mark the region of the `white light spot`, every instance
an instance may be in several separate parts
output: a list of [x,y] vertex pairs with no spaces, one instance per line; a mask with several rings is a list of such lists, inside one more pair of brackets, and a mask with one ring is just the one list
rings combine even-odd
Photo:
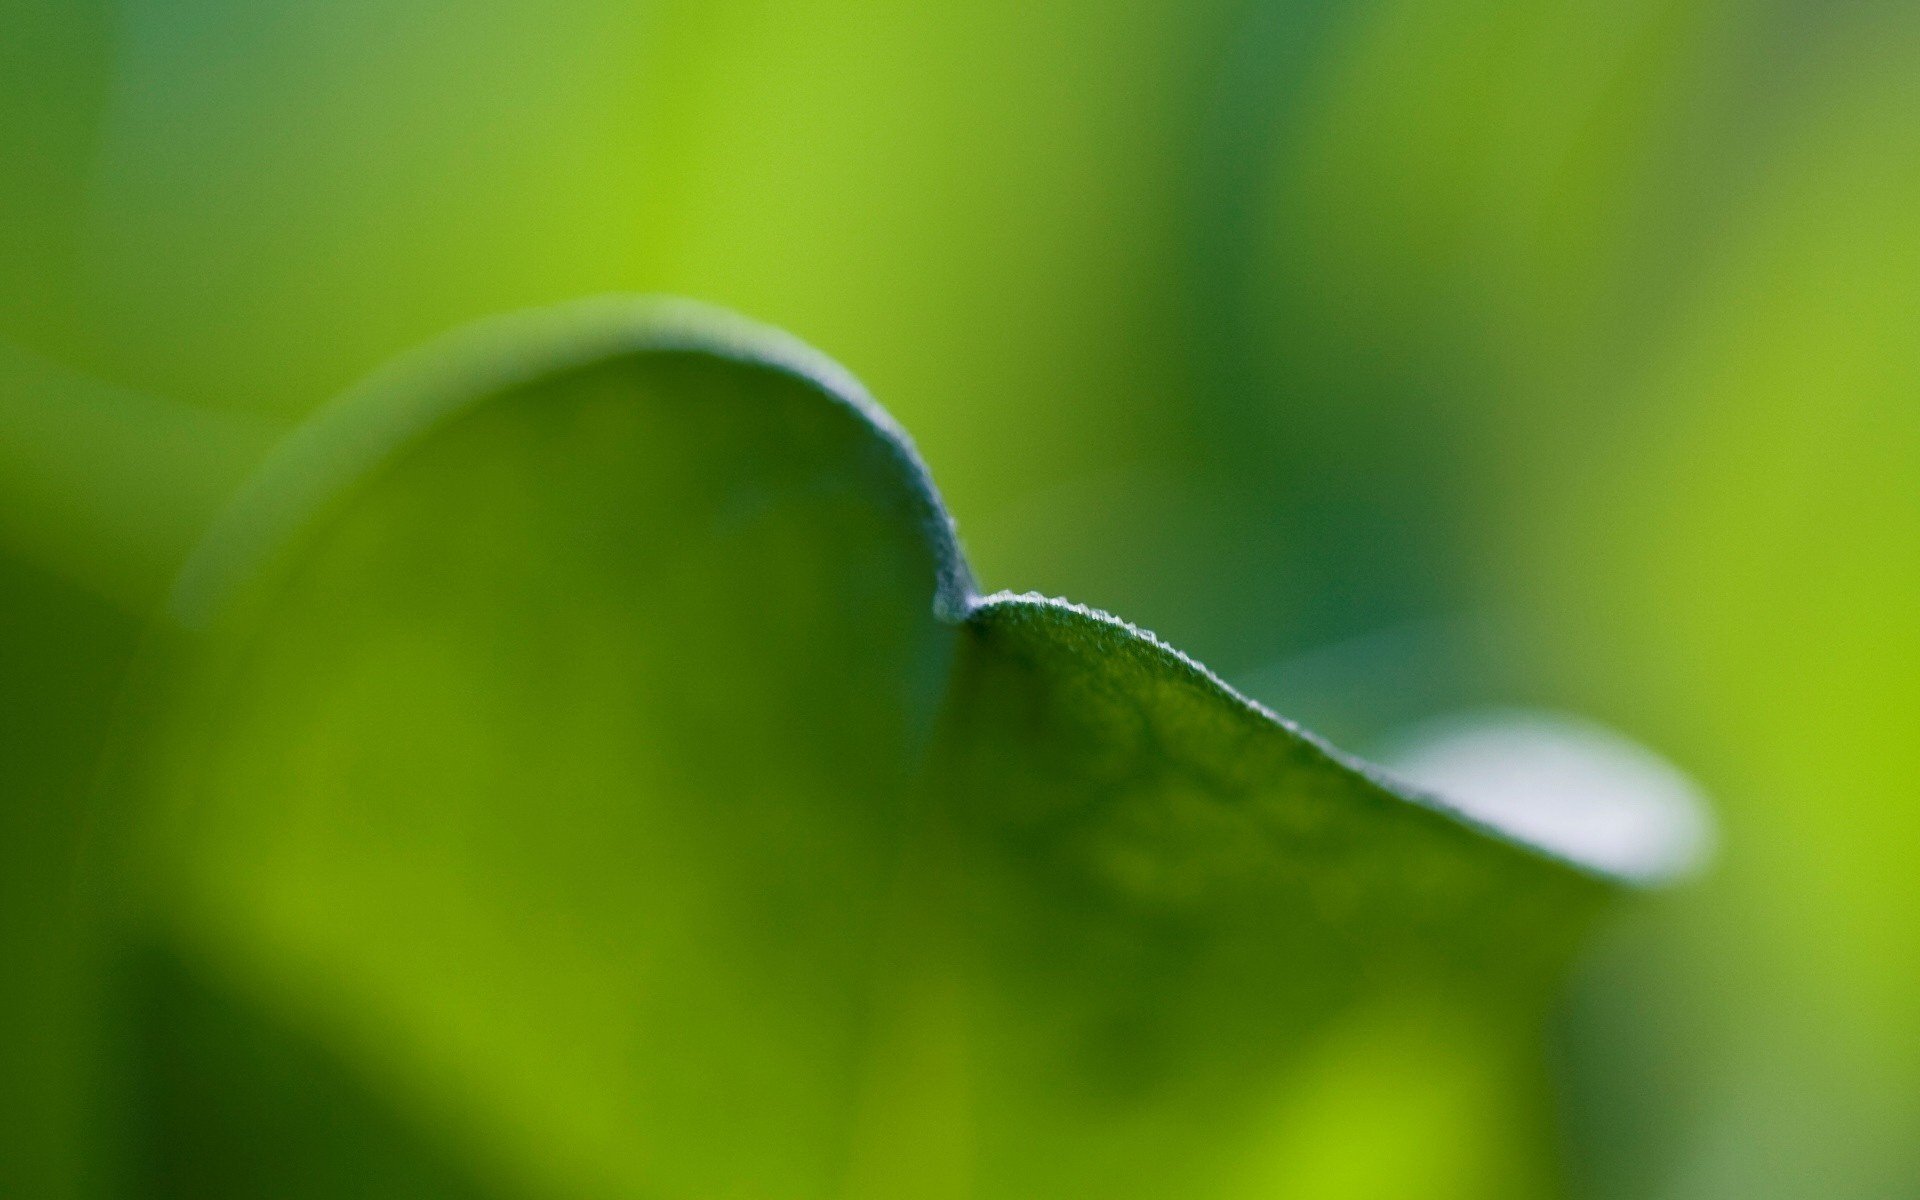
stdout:
[[1573,860],[1624,877],[1648,881],[1670,879],[1700,866],[1711,848],[1712,829],[1704,794],[1685,774],[1645,747],[1591,722],[1544,712],[1506,710],[1459,714],[1421,725],[1392,745],[1380,760],[1393,774],[1479,822]]

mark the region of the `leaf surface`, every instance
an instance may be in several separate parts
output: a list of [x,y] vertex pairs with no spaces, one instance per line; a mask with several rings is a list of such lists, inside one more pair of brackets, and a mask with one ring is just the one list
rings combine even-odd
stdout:
[[180,580],[150,703],[160,715],[142,768],[152,812],[140,935],[337,1054],[343,1069],[509,1193],[563,1196],[1234,1195],[1263,1114],[1315,1038],[1353,1012],[1426,1003],[1498,1016],[1527,1010],[1613,883],[1573,845],[1529,846],[1388,782],[1246,700],[1156,638],[1103,614],[1043,597],[978,596],[937,493],[906,439],[840,369],[786,338],[700,309],[604,301],[494,323],[386,373],[297,432],[234,504]]

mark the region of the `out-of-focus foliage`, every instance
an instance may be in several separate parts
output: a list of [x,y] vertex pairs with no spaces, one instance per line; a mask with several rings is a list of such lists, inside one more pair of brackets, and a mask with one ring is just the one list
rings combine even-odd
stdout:
[[[827,346],[891,401],[939,471],[989,586],[1012,581],[1128,612],[1290,712],[1359,742],[1463,703],[1548,703],[1595,713],[1687,763],[1722,802],[1724,869],[1620,932],[1569,1009],[1559,1082],[1567,1186],[1588,1196],[1878,1196],[1920,1175],[1905,1135],[1920,1107],[1920,934],[1899,853],[1910,841],[1914,478],[1915,138],[1920,31],[1906,5],[1795,0],[1223,0],[1212,4],[448,3],[248,4],[182,0],[0,0],[0,330],[35,366],[92,376],[86,395],[147,394],[222,412],[296,417],[388,355],[473,315],[607,289],[678,291],[738,307]],[[134,624],[75,588],[150,595],[159,582],[106,546],[49,542],[47,528],[94,529],[106,460],[19,488],[0,478],[0,529],[36,531],[5,568],[0,680],[6,944],[70,950],[63,903],[32,881],[61,879]],[[1537,1128],[1465,1064],[1485,1058],[1456,1034],[1392,1016],[1328,1042],[1322,1084],[1275,1110],[1300,1195],[1445,1194],[1415,1162],[1526,1161],[1507,1189],[1538,1191]],[[0,1160],[0,1185],[46,1195],[90,1103],[59,1076],[68,972],[0,975],[0,1048],[24,1064],[4,1098],[37,1135]],[[1384,1127],[1433,1154],[1372,1152]]]
[[1920,1109],[1920,919],[1920,895],[1906,859],[1920,828],[1907,780],[1919,765],[1909,729],[1920,714],[1912,682],[1920,660],[1912,603],[1920,593],[1920,348],[1920,145],[1911,132],[1920,97],[1911,40],[1862,44],[1844,79],[1794,114],[1752,194],[1729,216],[1667,339],[1606,400],[1636,417],[1606,432],[1591,462],[1548,492],[1553,506],[1516,530],[1515,559],[1547,640],[1591,653],[1555,652],[1563,676],[1617,712],[1632,704],[1674,744],[1686,744],[1726,794],[1732,849],[1719,885],[1675,917],[1668,952],[1695,965],[1662,981],[1689,1043],[1691,1105],[1712,1113],[1711,1143],[1695,1165],[1701,1195],[1879,1195],[1911,1187],[1920,1170],[1911,1130]]

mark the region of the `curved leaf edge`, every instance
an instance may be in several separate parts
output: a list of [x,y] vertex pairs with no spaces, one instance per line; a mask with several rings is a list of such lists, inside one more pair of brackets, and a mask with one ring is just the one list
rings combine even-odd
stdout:
[[1686,878],[1697,868],[1697,857],[1656,856],[1641,869],[1583,859],[1577,848],[1555,845],[1507,828],[1442,795],[1415,786],[1382,767],[1337,747],[1327,739],[1236,689],[1207,666],[1151,631],[1104,610],[1042,593],[1001,591],[975,599],[968,620],[976,623],[1011,610],[1025,610],[1062,622],[1094,627],[1111,638],[1121,639],[1164,671],[1186,679],[1221,704],[1251,716],[1306,747],[1311,754],[1395,800],[1429,812],[1471,832],[1604,883],[1636,888],[1655,888]]
[[1150,631],[1098,608],[1035,592],[979,594],[952,517],[910,435],[843,366],[793,335],[712,305],[674,297],[609,295],[488,318],[458,329],[398,358],[320,409],[283,439],[232,497],[175,579],[165,610],[172,621],[189,630],[206,629],[243,592],[243,585],[335,497],[397,452],[443,423],[515,386],[628,354],[691,353],[786,373],[809,384],[823,401],[846,408],[876,438],[897,468],[905,497],[936,563],[933,615],[949,625],[976,623],[1015,607],[1067,623],[1093,623],[1228,706],[1254,716],[1378,791],[1504,845],[1600,881],[1630,888],[1654,888],[1690,875],[1696,863],[1666,858],[1641,870],[1587,860],[1576,846],[1547,844],[1396,778],[1240,692],[1203,664]]
[[487,318],[456,330],[394,360],[330,402],[288,434],[232,497],[179,573],[168,596],[167,614],[181,625],[198,630],[213,621],[249,577],[337,494],[414,440],[506,390],[555,374],[627,355],[660,352],[688,353],[780,371],[806,381],[823,399],[849,410],[889,452],[938,566],[934,610],[943,621],[963,622],[977,594],[953,521],[910,437],[843,366],[788,333],[714,306],[675,297],[610,295]]

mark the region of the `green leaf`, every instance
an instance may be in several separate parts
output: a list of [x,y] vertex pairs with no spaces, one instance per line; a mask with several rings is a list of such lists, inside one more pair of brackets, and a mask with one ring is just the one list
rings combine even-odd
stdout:
[[1529,845],[1393,785],[1239,696],[1154,637],[1092,610],[1036,597],[977,595],[945,512],[909,442],[842,371],[782,336],[692,308],[605,301],[494,323],[383,375],[300,430],[242,493],[183,576],[145,710],[154,716],[140,774],[150,808],[132,938],[157,941],[199,976],[329,1050],[343,1071],[504,1192],[534,1195],[1235,1195],[1298,1060],[1327,1030],[1357,1013],[1425,1008],[1496,1022],[1527,1013],[1624,865],[1584,860],[1578,843]]

